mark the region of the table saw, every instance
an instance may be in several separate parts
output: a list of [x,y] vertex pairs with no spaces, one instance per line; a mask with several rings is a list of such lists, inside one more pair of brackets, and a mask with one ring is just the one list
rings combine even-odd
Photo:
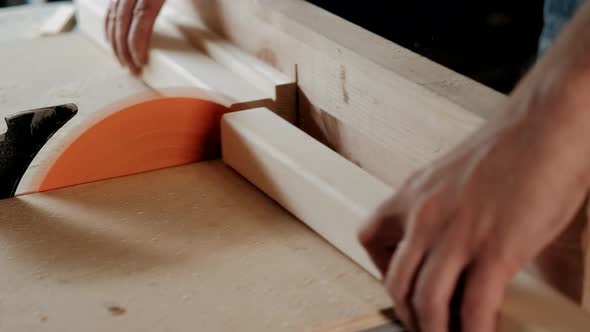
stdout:
[[[27,167],[13,198],[0,201],[0,331],[168,331],[361,331],[384,327],[389,331],[404,331],[395,318],[382,312],[391,305],[376,270],[356,240],[356,231],[363,221],[412,171],[434,160],[478,128],[506,97],[305,2],[296,0],[232,0],[204,1],[169,0],[157,22],[148,66],[135,78],[117,64],[101,35],[107,0],[77,0],[74,7],[78,25],[70,32],[41,37],[39,21],[65,22],[60,4],[0,10],[0,115],[7,117],[18,111],[75,103],[78,113],[52,136]],[[501,313],[501,331],[587,331],[590,327],[590,314],[545,283],[523,272],[511,285]]]

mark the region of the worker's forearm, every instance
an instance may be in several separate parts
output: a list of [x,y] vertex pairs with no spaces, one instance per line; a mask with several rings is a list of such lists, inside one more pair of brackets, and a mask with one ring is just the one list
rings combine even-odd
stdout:
[[535,85],[535,93],[548,102],[563,103],[559,109],[564,112],[568,111],[583,112],[588,114],[590,120],[590,1],[584,4],[572,21],[566,28],[547,53],[538,63],[523,83],[525,90],[530,85]]

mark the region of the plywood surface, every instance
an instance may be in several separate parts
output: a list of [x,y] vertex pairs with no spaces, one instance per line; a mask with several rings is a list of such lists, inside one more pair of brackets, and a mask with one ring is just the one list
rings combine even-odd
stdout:
[[30,40],[14,40],[0,43],[0,73],[0,117],[22,110],[64,103],[77,103],[80,109],[80,115],[88,114],[113,101],[132,94],[149,90],[144,83],[128,74],[128,72],[119,66],[115,58],[106,55],[96,46],[80,34],[75,32],[53,37]]
[[357,234],[364,221],[368,219],[384,200],[393,194],[393,189],[382,182],[266,109],[254,109],[224,115],[222,123],[222,155],[225,162],[292,213],[378,279],[380,274],[357,238]]
[[8,331],[248,331],[296,331],[372,312],[388,305],[389,301],[378,283],[264,195],[220,162],[209,162],[0,201],[0,329]]

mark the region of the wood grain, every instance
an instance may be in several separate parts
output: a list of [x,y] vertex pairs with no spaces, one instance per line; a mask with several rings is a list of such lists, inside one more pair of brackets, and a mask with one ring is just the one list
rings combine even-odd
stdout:
[[41,29],[47,20],[54,16],[63,5],[60,1],[36,5],[22,6],[4,7],[0,9],[0,42],[37,39],[41,36]]
[[0,201],[0,313],[0,329],[13,332],[114,331],[298,331],[327,322],[369,313],[387,305],[388,298],[378,283],[283,209],[220,162],[207,162]]
[[259,1],[249,0],[229,0],[207,1],[169,0],[162,14],[171,23],[186,26],[206,26],[236,45],[298,79],[300,120],[304,129],[326,144],[389,184],[397,186],[414,170],[427,164],[470,135],[506,101],[504,96],[306,2],[298,0]]
[[40,28],[40,34],[44,36],[51,36],[59,34],[65,32],[69,30],[74,26],[75,12],[76,10],[73,4],[61,4],[55,11],[43,24]]
[[357,239],[357,230],[382,202],[392,194],[392,189],[287,122],[282,120],[267,109],[255,109],[224,115],[222,122],[222,155],[225,162],[274,199],[356,262],[376,277],[380,275]]

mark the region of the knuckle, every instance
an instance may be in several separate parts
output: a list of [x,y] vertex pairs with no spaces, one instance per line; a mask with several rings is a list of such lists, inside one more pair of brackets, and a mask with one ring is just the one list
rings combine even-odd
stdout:
[[358,234],[358,239],[362,246],[366,248],[371,247],[373,243],[375,236],[375,232],[373,227],[370,227],[373,225],[367,225],[360,230]]

